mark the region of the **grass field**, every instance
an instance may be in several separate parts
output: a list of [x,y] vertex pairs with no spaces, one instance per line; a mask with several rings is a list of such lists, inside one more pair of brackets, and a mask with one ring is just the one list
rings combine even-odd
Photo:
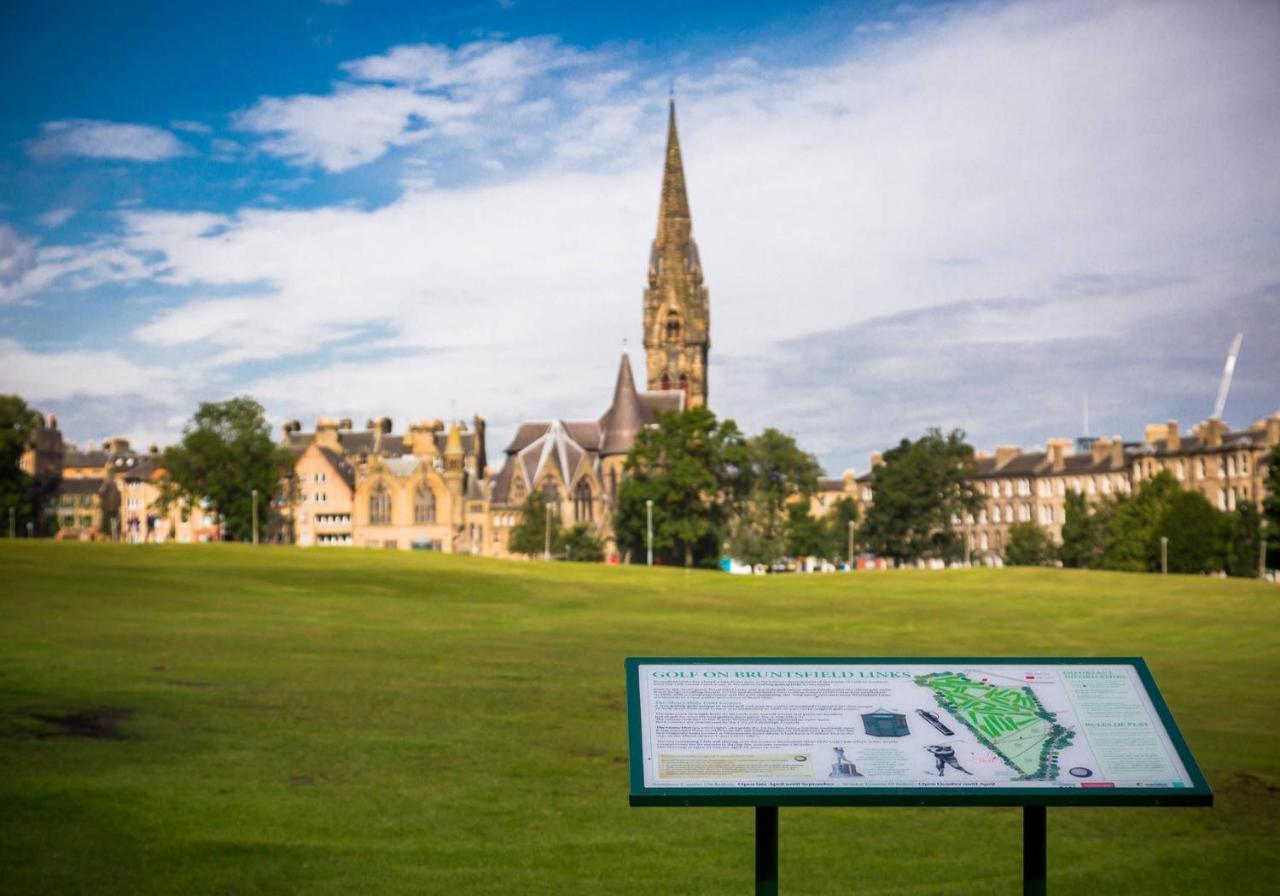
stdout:
[[[513,563],[412,553],[201,546],[156,547],[0,543],[0,891],[8,893],[250,894],[255,893],[516,893],[583,894],[750,893],[754,822],[749,809],[632,809],[628,807],[623,657],[634,654],[757,655],[1144,655],[1217,796],[1213,809],[1054,809],[1048,814],[1051,893],[1275,893],[1280,886],[1280,588],[1251,582],[1045,570],[977,570],[741,579],[714,573]],[[1016,809],[783,809],[781,819],[782,893],[1005,894],[1020,892],[1020,817]]]

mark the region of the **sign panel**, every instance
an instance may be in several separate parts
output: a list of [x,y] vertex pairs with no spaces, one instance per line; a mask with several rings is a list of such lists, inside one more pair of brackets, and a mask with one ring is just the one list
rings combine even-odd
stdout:
[[1148,804],[1209,804],[1210,792],[1141,659],[1011,659],[1007,658],[797,659],[632,658],[627,661],[630,721],[633,804],[950,804],[955,805]]

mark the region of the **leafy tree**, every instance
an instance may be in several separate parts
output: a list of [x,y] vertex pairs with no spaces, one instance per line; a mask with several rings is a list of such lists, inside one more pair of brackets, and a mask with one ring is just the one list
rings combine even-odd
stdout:
[[866,547],[880,555],[910,560],[926,557],[953,559],[963,551],[962,537],[951,525],[952,519],[978,510],[979,498],[970,481],[974,471],[973,448],[964,442],[964,432],[956,429],[946,435],[932,427],[923,437],[913,442],[905,439],[884,455],[884,463],[875,469],[875,500],[868,511],[860,532],[861,540]]
[[1064,566],[1079,568],[1099,568],[1106,546],[1106,536],[1109,519],[1116,506],[1113,500],[1107,499],[1100,503],[1091,511],[1086,497],[1081,491],[1069,490],[1065,497],[1065,518],[1062,531],[1062,543],[1059,553]]
[[831,545],[830,531],[825,520],[815,517],[810,513],[807,501],[798,501],[787,505],[787,517],[785,535],[786,553],[793,557],[813,557],[829,558]]
[[1013,566],[1038,566],[1049,565],[1055,560],[1056,548],[1050,535],[1040,526],[1033,522],[1020,522],[1012,525],[1009,530],[1009,536],[1004,556],[1005,564]]
[[[806,499],[816,490],[821,469],[812,455],[800,449],[792,437],[771,427],[746,441],[750,467],[748,478],[750,485],[748,500],[740,506],[731,531],[730,550],[737,559],[750,564],[771,563],[788,553],[800,557],[789,544],[792,526],[808,527],[788,506],[788,501],[797,496]],[[814,525],[812,550],[803,554],[823,552],[821,525]],[[806,500],[800,506],[804,517],[809,517]]]
[[1265,495],[1263,506],[1263,532],[1267,542],[1267,567],[1272,570],[1280,565],[1280,445],[1276,445],[1263,461],[1267,469],[1263,484]]
[[0,395],[0,512],[3,516],[0,522],[7,534],[9,508],[13,508],[20,528],[25,521],[32,520],[36,509],[33,499],[35,486],[33,478],[20,468],[21,457],[38,423],[38,414],[17,395]]
[[293,454],[274,442],[261,405],[246,395],[219,402],[202,402],[186,427],[181,442],[164,450],[161,461],[165,474],[161,502],[164,508],[179,500],[194,504],[205,501],[220,518],[230,539],[247,540],[252,534],[252,490],[257,489],[260,523],[264,522],[273,497],[281,491],[283,479],[293,466]]
[[548,503],[544,494],[540,489],[535,489],[528,494],[521,507],[521,521],[512,528],[509,540],[509,548],[512,552],[525,554],[529,556],[541,556],[548,547],[547,534],[548,516],[551,524],[550,552],[557,553],[563,541],[563,533],[558,514],[553,510],[551,514],[547,513]]
[[726,523],[740,507],[748,492],[750,468],[747,445],[733,420],[718,421],[709,409],[702,407],[659,415],[659,426],[640,430],[624,465],[627,476],[619,487],[613,527],[621,550],[643,557],[646,547],[646,501],[653,501],[652,510],[655,554],[669,561],[676,560],[687,566],[714,561],[718,557]]
[[1136,495],[1119,501],[1107,522],[1106,541],[1101,562],[1102,568],[1132,571],[1153,571],[1159,569],[1159,537],[1157,529],[1174,496],[1182,492],[1181,487],[1169,471],[1164,470],[1142,484]]
[[600,562],[604,557],[604,549],[600,540],[590,535],[589,528],[586,523],[578,523],[564,533],[560,540],[565,559],[574,562]]
[[1239,504],[1234,513],[1228,515],[1224,523],[1225,557],[1225,568],[1228,575],[1242,577],[1257,577],[1259,572],[1259,558],[1262,546],[1263,530],[1263,517],[1253,501],[1246,500]]
[[1162,514],[1153,534],[1155,559],[1152,569],[1159,569],[1159,538],[1167,537],[1168,568],[1171,573],[1199,573],[1222,570],[1227,517],[1211,505],[1209,501],[1198,492],[1178,490],[1168,497]]

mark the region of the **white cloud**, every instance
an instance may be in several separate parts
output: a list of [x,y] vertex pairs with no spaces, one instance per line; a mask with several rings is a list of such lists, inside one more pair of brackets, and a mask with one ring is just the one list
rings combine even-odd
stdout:
[[549,75],[595,63],[598,56],[559,43],[555,38],[539,37],[505,41],[491,40],[468,43],[457,48],[428,44],[397,46],[386,53],[351,61],[341,66],[353,80],[337,84],[332,93],[263,98],[233,119],[238,130],[267,135],[260,149],[302,165],[315,165],[339,173],[375,160],[394,148],[431,141],[475,141],[477,132],[486,135],[510,134],[513,124],[538,121],[548,109],[546,97],[526,97],[531,85],[545,81]]
[[65,206],[51,209],[39,216],[38,222],[42,226],[51,230],[55,230],[59,228],[78,213],[78,209],[74,207]]
[[36,264],[36,241],[22,236],[15,228],[0,222],[0,303],[17,296],[20,284]]
[[[743,57],[685,77],[679,86],[681,135],[695,225],[712,299],[712,400],[717,411],[762,426],[774,411],[838,468],[841,446],[885,445],[903,435],[902,426],[979,424],[985,438],[998,438],[998,420],[1034,420],[1059,435],[1046,413],[1077,417],[1046,377],[1017,378],[1020,369],[1087,373],[1144,421],[1161,395],[1186,387],[1148,353],[1139,369],[1144,389],[1129,388],[1127,365],[1151,325],[1172,333],[1160,350],[1174,357],[1198,350],[1195,331],[1171,326],[1180,313],[1230,326],[1265,285],[1278,283],[1280,119],[1258,112],[1280,104],[1279,11],[1271,6],[1136,3],[1079,7],[1024,3],[965,10],[917,22],[823,63],[781,70]],[[390,413],[399,419],[479,411],[497,422],[528,416],[596,414],[606,402],[623,336],[637,359],[644,267],[655,224],[665,120],[664,85],[607,78],[618,59],[563,77],[553,96],[531,89],[527,55],[398,48],[347,67],[358,80],[322,96],[265,99],[242,116],[241,127],[268,135],[268,151],[340,171],[407,146],[406,173],[425,182],[381,209],[247,210],[225,216],[129,211],[123,235],[82,249],[43,249],[23,285],[136,279],[189,287],[196,297],[161,309],[134,336],[148,350],[184,352],[215,370],[254,359],[290,362],[287,374],[256,375],[246,384],[285,416]],[[446,188],[430,184],[428,138],[474,141],[476,163],[503,172],[498,182]],[[1007,395],[1026,382],[1028,394],[995,413],[989,406],[991,377]],[[533,170],[505,164],[530,147],[549,150]],[[476,111],[515,95],[496,127]],[[1280,377],[1259,355],[1247,377]]]
[[170,122],[172,129],[200,135],[206,135],[212,132],[212,128],[208,125],[199,121],[177,119]]
[[31,351],[12,339],[0,338],[0,391],[19,394],[34,404],[71,398],[76,396],[97,397],[134,393],[147,393],[153,396],[172,393],[174,384],[171,378],[158,376],[162,371],[152,370],[127,359],[116,352],[79,350]]
[[84,119],[69,119],[44,123],[41,128],[41,135],[29,144],[28,151],[33,158],[40,159],[67,156],[138,161],[160,161],[183,155],[187,152],[186,147],[169,131],[151,126]]

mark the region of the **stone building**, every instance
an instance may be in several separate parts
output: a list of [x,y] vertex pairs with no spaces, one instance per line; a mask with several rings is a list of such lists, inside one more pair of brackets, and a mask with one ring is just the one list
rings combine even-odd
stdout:
[[405,434],[395,434],[389,418],[371,419],[364,430],[354,429],[350,420],[319,419],[314,432],[302,432],[296,421],[285,424],[284,443],[297,457],[284,511],[295,541],[303,545],[356,545],[370,547],[414,548],[450,552],[485,553],[489,521],[489,502],[485,476],[485,420],[477,415],[472,430],[459,421],[446,428],[440,419],[412,425]]
[[506,462],[494,480],[492,491],[492,553],[507,554],[511,528],[521,521],[520,508],[531,490],[541,490],[562,525],[587,524],[590,533],[604,542],[607,553],[616,553],[611,522],[625,460],[640,430],[657,424],[658,413],[683,410],[686,393],[680,390],[637,391],[628,355],[622,354],[611,404],[597,419],[572,421],[553,420],[522,423],[505,451]]
[[651,248],[648,270],[648,285],[644,292],[644,341],[648,391],[679,389],[686,393],[688,407],[704,406],[708,401],[707,365],[710,345],[709,292],[703,282],[703,273],[697,245],[692,236],[692,224],[676,125],[674,99],[669,106],[668,133],[657,232]]
[[[1280,441],[1280,412],[1235,432],[1213,417],[1195,426],[1190,434],[1182,435],[1177,421],[1148,425],[1141,442],[1126,442],[1119,436],[1093,439],[1084,450],[1073,451],[1070,439],[1050,439],[1043,450],[1025,452],[1015,446],[999,446],[994,453],[977,452],[973,484],[983,503],[978,513],[953,523],[964,534],[972,559],[997,562],[1007,546],[1010,526],[1020,522],[1035,522],[1060,544],[1067,492],[1078,491],[1091,502],[1131,494],[1159,472],[1167,469],[1184,488],[1202,493],[1218,510],[1231,511],[1247,500],[1260,506],[1265,495],[1265,458]],[[840,480],[821,480],[819,492],[811,500],[811,513],[823,516],[840,496],[855,497],[862,515],[874,501],[874,469],[880,462],[880,455],[872,455],[872,472],[856,479],[851,470]]]

